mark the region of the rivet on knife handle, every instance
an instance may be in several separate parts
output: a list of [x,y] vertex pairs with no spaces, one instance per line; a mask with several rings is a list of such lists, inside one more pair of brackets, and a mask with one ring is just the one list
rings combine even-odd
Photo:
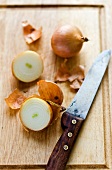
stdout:
[[64,131],[62,135],[58,141],[49,159],[47,166],[46,165],[46,170],[64,170],[66,165],[72,148],[79,132],[81,126],[84,120],[66,112],[64,113],[63,113],[61,121],[63,129],[64,129]]

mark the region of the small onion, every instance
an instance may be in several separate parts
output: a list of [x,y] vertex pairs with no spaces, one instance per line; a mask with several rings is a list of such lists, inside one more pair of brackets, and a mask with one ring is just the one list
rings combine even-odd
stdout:
[[57,29],[56,30],[52,36],[51,41],[51,45],[53,50],[55,54],[63,58],[69,58],[74,56],[75,55],[81,50],[83,43],[84,42],[88,41],[88,38],[84,37],[83,36],[81,32],[77,27],[70,25],[64,25],[62,26]]
[[52,110],[50,106],[47,102],[42,99],[36,97],[32,97],[28,99],[22,104],[22,105],[20,109],[20,118],[21,122],[25,128],[33,131],[39,131],[47,127],[51,122],[53,114]]
[[24,51],[24,52],[20,54],[16,57],[14,59],[12,63],[12,72],[14,76],[18,79],[23,82],[31,82],[37,79],[38,78],[39,78],[43,71],[43,63],[42,59],[39,54],[33,51]]

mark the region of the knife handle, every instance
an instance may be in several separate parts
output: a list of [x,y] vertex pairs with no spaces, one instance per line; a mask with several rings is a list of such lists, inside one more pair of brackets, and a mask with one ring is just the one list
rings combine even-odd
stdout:
[[84,122],[84,119],[74,116],[74,115],[67,112],[64,112],[61,119],[61,124],[64,131],[54,148],[54,149],[50,157],[46,167],[46,170],[64,170],[66,166],[67,162],[69,158],[70,153],[76,139],[83,122]]

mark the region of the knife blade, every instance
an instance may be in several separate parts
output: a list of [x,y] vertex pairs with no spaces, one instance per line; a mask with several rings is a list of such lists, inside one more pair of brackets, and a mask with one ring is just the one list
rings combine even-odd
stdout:
[[46,167],[46,170],[64,170],[66,166],[71,150],[75,142],[80,129],[83,123],[86,118],[88,113],[96,94],[101,82],[109,62],[111,55],[111,50],[106,50],[101,53],[98,56],[90,69],[87,74],[83,83],[81,87],[75,96],[70,105],[63,114],[61,120],[61,125],[64,131],[57,143],[50,157]]

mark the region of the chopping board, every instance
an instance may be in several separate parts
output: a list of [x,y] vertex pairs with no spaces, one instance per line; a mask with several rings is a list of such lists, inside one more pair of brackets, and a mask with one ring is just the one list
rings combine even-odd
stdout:
[[[54,82],[54,76],[56,72],[63,60],[54,54],[51,47],[51,37],[55,29],[59,26],[67,23],[68,24],[76,25],[82,31],[83,35],[89,38],[89,42],[84,43],[83,47],[79,54],[76,57],[69,59],[68,64],[71,67],[78,65],[84,65],[86,74],[97,56],[101,51],[106,49],[111,48],[112,32],[111,25],[112,27],[112,22],[111,18],[112,14],[111,8],[112,6],[111,1],[105,2],[107,1],[86,0],[86,2],[74,0],[67,1],[67,0],[50,1],[52,0],[45,1],[39,0],[38,2],[35,0],[30,1],[2,0],[0,2],[0,76],[0,149],[0,169],[38,169],[40,170],[45,169],[46,164],[51,153],[57,141],[62,133],[60,122],[61,114],[58,120],[52,125],[40,132],[26,132],[21,125],[18,112],[9,109],[4,100],[16,87],[26,94],[27,97],[37,92],[37,88],[36,81],[31,83],[22,83],[14,78],[11,71],[11,64],[14,57],[18,54],[26,50],[32,50],[37,52],[42,56],[44,63],[44,71],[40,79],[46,79]],[[66,168],[67,170],[78,169],[112,169],[112,153],[111,149],[112,145],[112,132],[111,128],[112,116],[111,110],[112,105],[111,101],[112,95],[112,60],[111,60],[93,104],[91,108],[88,116],[81,130],[73,149]],[[23,35],[21,22],[26,20],[36,28],[42,27],[42,36],[40,40],[30,45],[26,44]],[[71,91],[68,82],[64,83],[58,83],[63,92],[64,96],[63,106],[67,107],[77,92]]]

